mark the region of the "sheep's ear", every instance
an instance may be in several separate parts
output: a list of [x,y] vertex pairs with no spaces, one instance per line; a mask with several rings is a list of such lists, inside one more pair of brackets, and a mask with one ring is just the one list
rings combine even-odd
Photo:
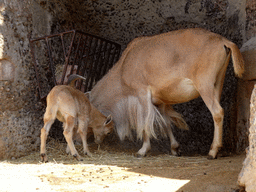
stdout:
[[105,123],[103,124],[106,125],[107,125],[112,122],[112,116],[110,114],[106,119]]
[[85,93],[84,93],[86,97],[90,100],[90,91],[89,91]]

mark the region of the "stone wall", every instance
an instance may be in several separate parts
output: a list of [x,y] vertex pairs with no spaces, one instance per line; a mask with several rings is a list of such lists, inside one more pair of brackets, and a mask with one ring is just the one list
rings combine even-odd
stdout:
[[[246,11],[247,15],[246,24],[246,36],[247,42],[245,42],[241,50],[246,63],[246,70],[244,75],[243,80],[239,80],[238,88],[240,99],[238,99],[238,105],[240,105],[238,108],[238,112],[237,131],[244,134],[246,129],[246,134],[249,138],[249,141],[244,140],[247,147],[249,142],[249,146],[247,149],[247,153],[246,158],[243,163],[243,167],[239,175],[238,184],[244,188],[248,192],[252,192],[256,191],[256,186],[255,182],[256,178],[256,158],[255,153],[256,131],[256,126],[255,122],[256,116],[256,70],[255,66],[256,60],[256,17],[255,13],[256,7],[256,0],[247,0]],[[239,142],[240,145],[244,142]]]
[[246,3],[246,38],[248,41],[251,37],[255,37],[256,33],[256,0],[247,0]]
[[[72,1],[66,0],[6,0],[1,6],[0,51],[0,74],[8,74],[0,77],[0,101],[1,105],[0,116],[0,144],[5,152],[1,157],[16,157],[24,155],[32,150],[38,150],[40,129],[43,125],[42,118],[45,106],[38,100],[34,68],[31,59],[29,43],[28,39],[73,29],[77,29],[103,37],[121,44],[123,50],[129,42],[136,37],[144,35],[151,35],[182,28],[197,27],[205,28],[224,36],[241,46],[246,36],[245,28],[246,13],[245,9],[246,1],[234,0],[143,0],[139,1],[133,0],[91,0],[87,1],[81,0]],[[211,115],[201,99],[197,99],[191,102],[176,106],[177,110],[183,114],[190,127],[190,132],[175,130],[177,140],[181,143],[183,152],[187,154],[197,153],[204,154],[209,150],[213,135],[213,123]],[[234,112],[236,96],[236,80],[233,74],[233,66],[229,65],[225,82],[221,103],[225,111],[224,134],[224,148],[228,151],[236,150],[239,139],[235,127],[235,116]],[[164,144],[168,145],[168,141],[164,140]]]
[[51,19],[51,15],[41,8],[38,4],[33,1],[5,0],[7,1],[1,2],[0,26],[0,100],[0,144],[1,150],[0,158],[6,158],[17,157],[25,155],[34,150],[37,150],[40,143],[40,129],[42,126],[42,121],[43,107],[37,97],[37,91],[34,68],[31,59],[29,44],[29,35],[37,34],[38,35],[42,35],[50,33]]
[[256,151],[256,103],[256,86],[254,86],[254,87],[251,98],[250,111],[250,119],[249,138],[249,144],[250,144],[247,150],[247,155],[245,160],[243,164],[244,165],[242,170],[239,176],[238,182],[240,186],[243,186],[247,192],[255,192],[256,190],[256,182],[255,184],[256,176],[256,155],[255,157]]
[[250,122],[249,123],[250,115],[250,101],[253,88],[256,82],[256,69],[255,65],[256,59],[256,37],[253,37],[244,43],[240,50],[243,56],[245,63],[246,63],[245,68],[245,72],[243,75],[242,79],[238,79],[237,96],[237,118],[236,127],[237,135],[239,135],[237,146],[238,151],[241,152],[248,146],[248,133]]
[[[238,111],[240,113],[237,124],[237,131],[244,129],[248,130],[247,135],[249,135],[249,147],[248,147],[246,159],[245,159],[243,168],[239,176],[238,180],[240,185],[246,188],[246,191],[250,192],[251,191],[256,191],[256,187],[255,182],[256,178],[255,171],[256,164],[255,163],[256,158],[255,153],[255,134],[256,126],[255,128],[256,108],[256,86],[255,88],[256,82],[256,70],[255,66],[256,60],[256,37],[253,37],[245,43],[241,49],[244,59],[246,63],[246,71],[242,81],[241,79],[239,82],[238,90],[241,91],[239,95],[241,96],[240,102],[237,104],[241,105]],[[241,125],[244,123],[246,126]]]
[[245,1],[231,0],[220,0],[216,1],[210,0],[145,0],[138,1],[132,0],[98,0],[90,1],[78,0],[72,3],[68,0],[37,0],[38,3],[52,14],[54,18],[52,27],[54,31],[73,29],[78,29],[101,36],[121,44],[124,49],[130,41],[136,37],[144,35],[151,35],[177,29],[193,27],[201,27],[206,28],[222,35],[232,40],[241,45],[245,35]]

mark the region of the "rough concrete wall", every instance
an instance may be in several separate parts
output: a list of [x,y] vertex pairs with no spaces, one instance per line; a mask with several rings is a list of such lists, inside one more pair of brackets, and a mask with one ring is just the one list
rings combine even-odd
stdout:
[[256,81],[246,81],[241,79],[240,78],[238,82],[237,95],[237,120],[236,124],[237,142],[237,152],[239,153],[243,153],[245,148],[249,145],[249,141],[248,141],[250,121],[249,122],[250,116],[250,104],[251,94],[253,89],[256,82]]
[[[244,164],[238,180],[240,185],[245,187],[247,191],[256,191],[255,179],[256,179],[255,169],[256,167],[255,160],[256,158],[255,153],[256,131],[255,123],[256,115],[256,85],[255,87],[256,81],[256,70],[255,66],[256,60],[256,37],[253,37],[245,43],[241,49],[246,65],[247,72],[245,73],[244,80],[240,80],[238,88],[239,89],[240,103],[238,103],[242,106],[238,108],[240,113],[238,116],[237,131],[241,131],[243,127],[250,133],[247,133],[249,140],[249,147],[248,147],[246,159],[243,164]],[[243,122],[245,125],[243,126]]]
[[247,0],[246,3],[246,38],[247,40],[251,38],[252,37],[256,36],[256,0]]
[[239,79],[238,83],[237,92],[237,118],[236,129],[238,138],[237,147],[237,151],[241,152],[245,151],[244,150],[248,145],[249,126],[250,112],[250,100],[252,91],[256,81],[256,68],[255,64],[256,60],[256,37],[251,38],[251,39],[244,43],[240,50],[243,56],[246,65],[245,66],[245,72],[243,75],[242,79]]
[[256,182],[255,184],[256,176],[256,155],[255,157],[256,151],[256,103],[256,86],[254,86],[254,87],[251,98],[250,111],[250,119],[249,138],[249,145],[246,158],[243,164],[243,168],[239,176],[238,182],[240,186],[243,186],[247,192],[255,192],[256,190]]
[[38,98],[36,96],[36,85],[34,68],[31,62],[29,43],[29,34],[33,35],[33,33],[40,35],[50,33],[50,14],[48,14],[38,5],[29,0],[26,1],[12,0],[1,1],[0,28],[0,104],[0,158],[18,157],[26,154],[33,150],[39,149],[38,148],[40,140],[39,136],[42,123],[42,105],[38,102]]
[[216,1],[210,0],[161,0],[157,1],[153,0],[143,0],[139,1],[133,0],[93,0],[86,1],[82,0],[78,0],[72,3],[68,0],[51,0],[45,1],[41,0],[37,0],[43,7],[51,12],[54,18],[53,30],[66,30],[75,28],[107,38],[119,43],[125,47],[130,41],[136,37],[144,35],[151,35],[182,28],[195,27],[201,27],[209,29],[217,33],[219,33],[241,45],[241,41],[244,37],[245,33],[244,29],[245,25],[245,1],[233,0],[220,0]]

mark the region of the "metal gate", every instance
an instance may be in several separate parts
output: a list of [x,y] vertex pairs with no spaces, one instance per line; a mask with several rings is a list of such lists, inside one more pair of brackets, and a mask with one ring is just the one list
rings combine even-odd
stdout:
[[53,86],[60,84],[65,84],[67,79],[70,74],[78,74],[87,78],[85,81],[79,81],[76,86],[84,92],[91,90],[97,81],[101,79],[119,58],[121,47],[119,44],[113,42],[97,36],[75,30],[72,30],[52,35],[50,35],[34,39],[30,39],[30,44],[33,62],[35,69],[40,99],[44,100]]

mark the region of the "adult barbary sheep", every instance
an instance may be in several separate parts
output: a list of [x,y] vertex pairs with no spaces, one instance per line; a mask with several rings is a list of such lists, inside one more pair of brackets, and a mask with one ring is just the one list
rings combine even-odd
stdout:
[[90,103],[88,99],[84,93],[70,86],[66,85],[56,85],[50,92],[47,97],[47,104],[46,111],[44,115],[44,126],[41,130],[41,150],[40,154],[43,162],[47,162],[48,160],[46,154],[46,139],[52,124],[56,118],[63,123],[64,132],[63,133],[68,144],[68,147],[72,155],[78,160],[82,160],[80,156],[75,148],[72,137],[73,137],[73,130],[75,125],[78,125],[77,132],[80,134],[83,145],[84,154],[90,155],[87,143],[87,136],[91,131],[94,135],[95,141],[98,145],[102,142],[105,136],[112,132],[114,125],[110,114],[107,118],[102,114],[92,105]]
[[138,151],[138,155],[144,156],[150,148],[150,137],[156,137],[154,129],[154,123],[158,122],[163,133],[169,136],[171,144],[171,151],[175,156],[177,153],[177,149],[179,145],[175,139],[171,129],[172,122],[178,127],[186,129],[187,126],[181,115],[173,110],[172,105],[189,101],[201,96],[203,100],[213,116],[215,130],[213,140],[209,154],[209,158],[216,158],[218,151],[222,146],[222,132],[224,113],[223,109],[220,105],[220,99],[226,70],[231,56],[232,57],[235,74],[240,78],[244,70],[244,62],[241,54],[238,48],[234,43],[219,35],[203,29],[195,28],[193,29],[184,29],[161,34],[150,37],[142,37],[134,39],[127,47],[119,60],[109,72],[96,85],[92,90],[90,96],[90,100],[94,106],[98,109],[105,115],[111,114],[118,134],[121,139],[131,135],[131,128],[136,129],[138,138],[143,139],[143,147]]

